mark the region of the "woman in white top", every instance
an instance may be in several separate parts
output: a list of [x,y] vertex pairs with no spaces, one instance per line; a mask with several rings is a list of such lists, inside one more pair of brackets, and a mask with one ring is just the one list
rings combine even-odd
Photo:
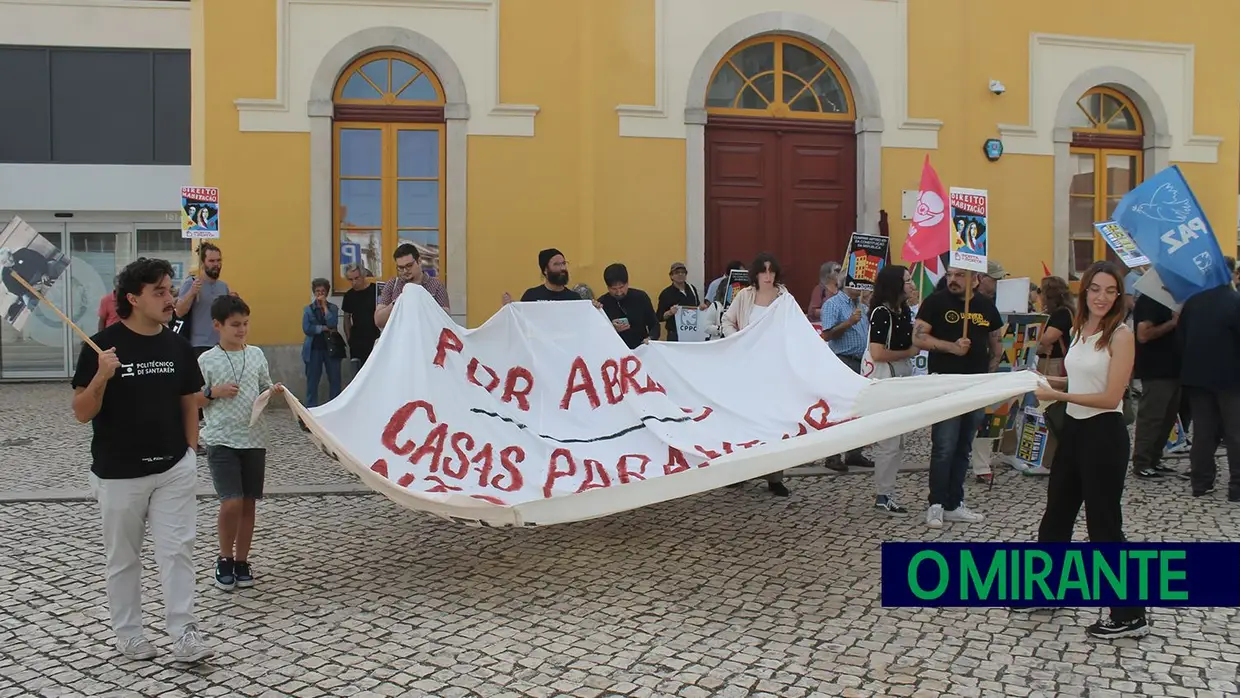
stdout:
[[[737,293],[720,321],[722,336],[727,337],[738,332],[758,320],[766,314],[770,307],[779,297],[788,293],[786,289],[780,282],[781,269],[776,259],[770,254],[760,253],[748,270],[750,285]],[[786,497],[791,493],[783,482],[783,471],[766,476],[769,489],[775,496]],[[739,487],[745,483],[737,483],[729,487]]]
[[[1135,352],[1135,337],[1124,321],[1127,312],[1124,301],[1123,271],[1112,262],[1097,262],[1083,274],[1071,336],[1071,343],[1064,360],[1067,378],[1045,377],[1051,387],[1039,389],[1035,395],[1042,402],[1066,402],[1066,413],[1050,475],[1046,509],[1039,529],[1038,542],[1049,543],[1070,542],[1078,512],[1084,503],[1089,540],[1093,543],[1124,543],[1121,502],[1130,451],[1129,437],[1122,413],[1123,394],[1130,381]],[[1108,620],[1098,621],[1085,630],[1089,635],[1101,638],[1135,637],[1149,633],[1144,607],[1114,607]]]

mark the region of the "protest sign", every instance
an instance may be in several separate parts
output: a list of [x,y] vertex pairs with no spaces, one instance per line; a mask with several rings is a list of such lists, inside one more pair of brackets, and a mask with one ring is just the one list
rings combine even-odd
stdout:
[[677,326],[677,340],[681,342],[698,342],[707,340],[707,329],[701,321],[703,312],[697,308],[680,307],[676,312],[674,321]]
[[[0,311],[5,319],[17,332],[23,332],[41,303],[38,296],[14,277],[19,277],[42,296],[49,297],[53,288],[70,264],[69,258],[59,249],[18,216],[13,218],[0,232]],[[60,327],[61,337],[63,337],[63,326]],[[56,323],[55,315],[50,322]]]
[[1175,302],[1181,304],[1196,293],[1229,284],[1232,275],[1210,224],[1178,166],[1172,166],[1161,171],[1125,195],[1117,205],[1114,218],[1148,259]]
[[1184,428],[1180,417],[1177,416],[1175,424],[1172,429],[1164,448],[1164,455],[1180,454],[1189,450],[1188,435]]
[[1141,295],[1146,296],[1175,312],[1180,312],[1183,303],[1177,301],[1165,285],[1156,269],[1148,269],[1133,285],[1134,290]]
[[872,291],[879,272],[887,263],[889,241],[887,237],[854,233],[850,238],[846,262],[846,273],[845,286],[849,288]]
[[998,280],[996,284],[996,294],[995,303],[1000,313],[1030,313],[1029,301],[1030,291],[1030,279],[1026,278],[1012,278]]
[[[1040,338],[1049,316],[1043,314],[1011,313],[1003,316],[1004,321],[1000,358],[996,373],[1036,370],[1038,360],[1037,351]],[[985,408],[985,419],[979,428],[977,438],[998,439],[1005,430],[1018,428],[1020,399],[1012,399]]]
[[209,187],[181,187],[181,225],[183,238],[207,238],[214,239],[220,237],[219,218],[219,188]]
[[1022,463],[1026,472],[1050,466],[1050,463],[1044,463],[1044,454],[1048,433],[1047,425],[1042,414],[1036,407],[1026,406],[1020,413],[1019,439],[1016,456],[1018,461]]
[[950,191],[950,197],[952,228],[950,266],[979,273],[987,272],[988,236],[988,195],[986,190],[966,189],[952,187]]
[[1135,268],[1149,265],[1150,261],[1140,250],[1132,239],[1122,227],[1113,221],[1107,221],[1094,224],[1095,229],[1122,262],[1129,268]]
[[1034,374],[928,376],[869,381],[853,372],[821,341],[791,296],[779,297],[760,322],[719,341],[684,343],[655,342],[630,352],[607,320],[589,301],[510,304],[476,330],[459,328],[420,285],[409,284],[402,293],[374,353],[342,394],[326,405],[307,410],[289,390],[285,398],[320,447],[369,486],[403,506],[465,522],[499,526],[545,525],[595,518],[720,487],[874,443],[1035,389]]
[[730,270],[728,276],[726,283],[723,305],[724,309],[729,307],[736,294],[750,284],[748,270]]

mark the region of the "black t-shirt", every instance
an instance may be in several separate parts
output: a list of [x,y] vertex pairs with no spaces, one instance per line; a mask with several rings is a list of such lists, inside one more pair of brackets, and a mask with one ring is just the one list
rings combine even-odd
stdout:
[[1054,344],[1047,356],[1051,359],[1062,359],[1066,356],[1064,348],[1068,346],[1071,340],[1073,317],[1070,309],[1064,307],[1051,312],[1047,322],[1047,329],[1054,328],[1059,330],[1062,334],[1061,339]]
[[[928,372],[936,374],[976,374],[989,372],[990,358],[990,333],[1001,329],[1003,321],[993,301],[976,293],[970,300],[968,330],[968,337],[971,341],[970,351],[965,357],[935,350],[929,353]],[[920,305],[917,320],[929,324],[933,338],[946,342],[955,342],[963,336],[964,313],[964,298],[956,296],[948,290],[934,292]]]
[[357,345],[371,344],[379,337],[379,331],[374,321],[377,299],[376,285],[372,284],[365,289],[359,291],[351,289],[343,294],[341,310],[351,316],[352,327],[350,337],[350,344]]
[[[132,331],[123,322],[111,325],[91,338],[102,349],[115,348],[120,365],[106,386],[100,411],[92,420],[92,472],[101,479],[131,479],[165,472],[185,456],[188,448],[181,398],[199,391],[204,382],[191,346],[185,339],[165,327],[159,335],[142,335]],[[84,344],[72,382],[74,388],[87,388],[98,370],[98,358],[93,349]]]
[[[695,287],[687,283],[683,292],[673,284],[663,290],[659,295],[656,313],[659,318],[663,318],[670,308],[674,306],[679,306],[690,309],[699,307],[701,303],[700,297]],[[663,320],[667,341],[677,341],[678,334],[675,314],[671,317]]]
[[547,288],[544,284],[526,290],[520,299],[522,302],[543,301],[579,301],[584,299],[578,293],[567,288],[557,291],[553,291]]
[[1240,295],[1229,286],[1220,286],[1191,296],[1183,305],[1177,328],[1177,336],[1182,352],[1180,380],[1185,387],[1199,388],[1218,393],[1229,392],[1240,392]]
[[912,347],[912,336],[913,326],[911,312],[907,305],[903,306],[900,311],[894,314],[894,324],[892,311],[884,304],[871,309],[870,320],[870,331],[869,342],[880,344],[892,351],[903,351]]
[[618,333],[630,349],[634,349],[647,339],[658,340],[660,335],[660,325],[650,298],[643,290],[630,288],[623,298],[618,299],[610,294],[604,294],[598,299],[605,313],[610,320],[627,320],[628,328]]
[[[1176,333],[1173,331],[1149,342],[1137,341],[1133,374],[1133,378],[1154,380],[1165,379],[1179,380],[1181,372],[1181,359]],[[1171,320],[1173,313],[1170,309],[1149,297],[1142,295],[1136,301],[1133,312],[1134,326],[1144,322],[1160,325]]]

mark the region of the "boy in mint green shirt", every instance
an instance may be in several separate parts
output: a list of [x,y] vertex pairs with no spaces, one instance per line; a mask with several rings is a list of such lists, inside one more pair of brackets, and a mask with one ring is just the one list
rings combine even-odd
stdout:
[[205,420],[199,439],[207,446],[207,457],[214,487],[221,501],[218,517],[219,551],[215,566],[215,586],[226,591],[254,586],[254,582],[248,558],[254,530],[257,499],[262,499],[265,474],[265,439],[259,424],[251,426],[251,415],[256,399],[265,391],[282,392],[282,386],[271,382],[268,364],[261,349],[247,345],[250,310],[247,304],[237,296],[220,296],[213,301],[210,309],[213,325],[220,338],[219,343],[201,355],[198,360],[205,386],[199,397]]

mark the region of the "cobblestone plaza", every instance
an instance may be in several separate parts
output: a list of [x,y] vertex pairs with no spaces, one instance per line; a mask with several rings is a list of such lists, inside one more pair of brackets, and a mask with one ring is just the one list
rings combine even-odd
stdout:
[[[991,489],[971,482],[968,503],[988,516],[984,524],[927,531],[919,512],[925,489],[924,462],[911,462],[898,487],[914,514],[899,518],[872,513],[869,473],[791,478],[792,498],[771,498],[759,482],[738,490],[723,489],[590,522],[527,530],[472,529],[408,511],[369,491],[311,445],[284,409],[273,412],[267,500],[260,504],[254,555],[257,587],[228,593],[211,586],[216,506],[201,462],[197,614],[219,653],[212,662],[189,669],[171,663],[162,629],[162,601],[149,543],[145,551],[145,621],[162,654],[153,662],[120,661],[108,626],[98,514],[87,490],[89,428],[72,422],[67,384],[4,385],[0,398],[0,698],[11,696],[940,696],[1232,696],[1240,692],[1240,618],[1234,609],[1153,610],[1151,637],[1105,643],[1087,640],[1082,630],[1098,613],[1088,609],[1016,616],[1003,609],[887,609],[880,606],[879,545],[884,540],[1030,540],[1043,508],[1046,482],[1004,471]],[[1133,540],[1234,540],[1240,532],[1240,509],[1219,493],[1194,500],[1182,480],[1130,481],[1125,501],[1126,531]],[[924,433],[908,457],[925,461]]]

